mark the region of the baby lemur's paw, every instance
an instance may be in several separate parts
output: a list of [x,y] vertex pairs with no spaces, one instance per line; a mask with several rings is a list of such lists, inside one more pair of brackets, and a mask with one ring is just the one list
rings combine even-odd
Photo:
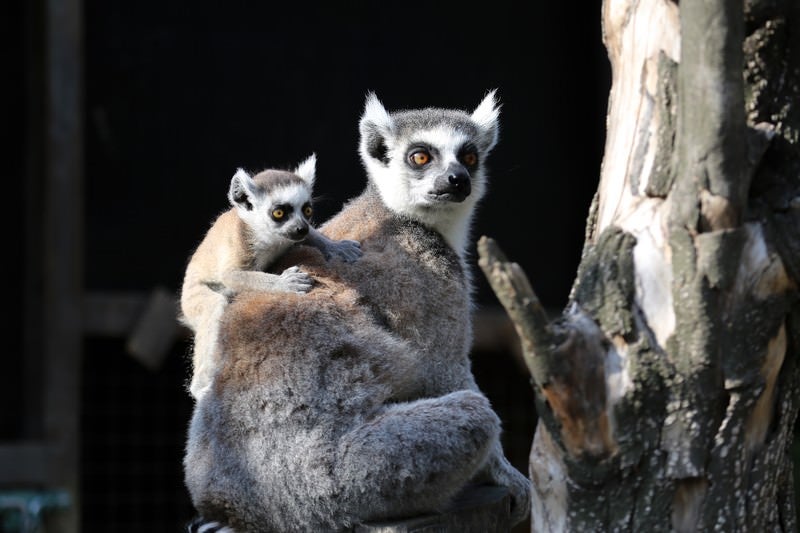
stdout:
[[342,240],[338,241],[333,241],[329,246],[327,253],[328,258],[335,256],[347,262],[353,262],[359,259],[363,254],[360,242],[353,240]]
[[314,283],[313,278],[308,274],[302,271],[295,265],[284,270],[280,275],[276,285],[276,289],[287,292],[293,292],[302,294],[310,291]]

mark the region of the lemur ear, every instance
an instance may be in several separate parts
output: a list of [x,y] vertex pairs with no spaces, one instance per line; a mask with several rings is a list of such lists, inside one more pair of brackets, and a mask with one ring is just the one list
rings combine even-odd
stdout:
[[370,91],[367,96],[363,113],[360,120],[359,129],[361,138],[360,147],[362,157],[369,157],[380,161],[387,165],[389,161],[385,139],[393,130],[394,124],[392,119],[374,92]]
[[471,115],[472,120],[484,131],[484,150],[489,151],[497,144],[499,136],[499,113],[501,105],[498,102],[496,96],[496,89],[491,89]]
[[393,122],[385,108],[374,92],[370,91],[367,95],[363,113],[361,119],[362,123],[368,121],[373,123],[378,126],[383,126],[387,128],[391,128]]
[[254,183],[251,176],[243,169],[239,168],[232,178],[230,184],[228,195],[229,201],[233,207],[243,208],[247,210],[252,209],[252,204],[250,200]]
[[294,173],[303,179],[307,183],[309,187],[313,186],[315,180],[316,168],[316,156],[313,152],[309,157],[299,164],[294,171]]

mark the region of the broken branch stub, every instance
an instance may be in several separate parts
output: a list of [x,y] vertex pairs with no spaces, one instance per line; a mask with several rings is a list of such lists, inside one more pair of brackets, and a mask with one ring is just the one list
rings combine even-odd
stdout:
[[565,320],[552,324],[519,264],[509,262],[494,240],[483,235],[478,243],[479,263],[491,286],[513,323],[520,338],[524,357],[537,391],[546,401],[540,416],[552,434],[573,458],[590,457],[598,459],[608,456],[616,451],[606,408],[606,391],[604,369],[605,339],[599,328],[586,314],[576,310]]
[[548,324],[549,320],[546,313],[526,276],[518,264],[509,262],[494,240],[484,236],[478,241],[479,263],[497,297],[509,315],[519,335],[526,364],[533,378],[539,386],[546,384],[551,370],[542,365],[548,362],[547,354],[554,340]]

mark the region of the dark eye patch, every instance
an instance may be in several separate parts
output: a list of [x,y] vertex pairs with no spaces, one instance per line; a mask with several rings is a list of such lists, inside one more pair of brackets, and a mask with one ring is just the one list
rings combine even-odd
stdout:
[[[292,205],[287,203],[282,203],[278,204],[273,204],[270,209],[270,213],[274,221],[281,223],[288,219],[294,209]],[[277,211],[282,211],[283,213],[280,218],[276,218],[273,213]]]
[[458,152],[458,160],[467,166],[472,167],[478,164],[480,160],[479,155],[478,149],[473,143],[467,143],[461,147]]

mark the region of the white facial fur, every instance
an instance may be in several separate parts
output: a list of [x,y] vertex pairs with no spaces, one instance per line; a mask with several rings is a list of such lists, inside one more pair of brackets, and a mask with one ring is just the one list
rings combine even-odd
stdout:
[[[486,192],[484,160],[497,142],[499,109],[495,97],[495,91],[491,91],[470,116],[465,113],[461,116],[443,116],[431,121],[419,120],[420,124],[430,125],[404,134],[392,114],[388,113],[374,94],[368,96],[361,122],[362,141],[360,147],[360,155],[370,178],[377,188],[385,204],[393,211],[416,220],[439,232],[462,257],[469,238],[474,207]],[[478,149],[480,164],[470,172],[471,194],[462,202],[449,202],[435,199],[429,194],[436,178],[436,172],[426,173],[423,177],[410,171],[406,161],[408,147],[418,143],[433,148],[437,151],[435,164],[443,173],[448,164],[458,162],[457,155],[466,142],[471,143]],[[380,135],[387,149],[388,164],[370,155],[368,143],[371,136]],[[459,122],[469,122],[477,130],[476,134],[458,126]],[[427,110],[416,112],[423,116]]]
[[299,186],[280,187],[268,193],[264,193],[254,196],[253,209],[247,210],[237,207],[240,217],[253,231],[259,241],[269,241],[274,233],[282,237],[279,226],[270,215],[271,207],[276,204],[288,204],[294,208],[292,216],[301,214],[303,204],[311,201],[311,195],[309,189]]
[[[284,184],[259,183],[240,168],[232,179],[231,191],[229,195],[231,203],[236,209],[239,217],[251,230],[252,243],[257,253],[275,253],[290,246],[294,241],[284,234],[285,230],[293,225],[293,219],[303,218],[302,207],[313,199],[311,185],[314,179],[315,157],[313,155],[298,167],[295,172],[302,180]],[[276,222],[271,215],[273,207],[280,204],[285,204],[292,207],[291,213],[287,215],[287,220],[282,223]],[[235,200],[233,191],[237,182],[240,189],[244,192],[251,207],[247,207],[244,202]]]
[[388,152],[391,160],[388,166],[373,163],[371,173],[385,204],[392,210],[422,223],[438,231],[459,254],[466,246],[472,218],[470,214],[485,192],[485,182],[481,169],[471,174],[472,193],[461,203],[438,201],[430,197],[428,193],[433,188],[433,175],[420,180],[408,174],[405,161],[407,144],[418,142],[437,147],[440,155],[441,166],[457,161],[457,151],[468,138],[444,127],[436,129],[415,132],[409,143],[405,143]]

